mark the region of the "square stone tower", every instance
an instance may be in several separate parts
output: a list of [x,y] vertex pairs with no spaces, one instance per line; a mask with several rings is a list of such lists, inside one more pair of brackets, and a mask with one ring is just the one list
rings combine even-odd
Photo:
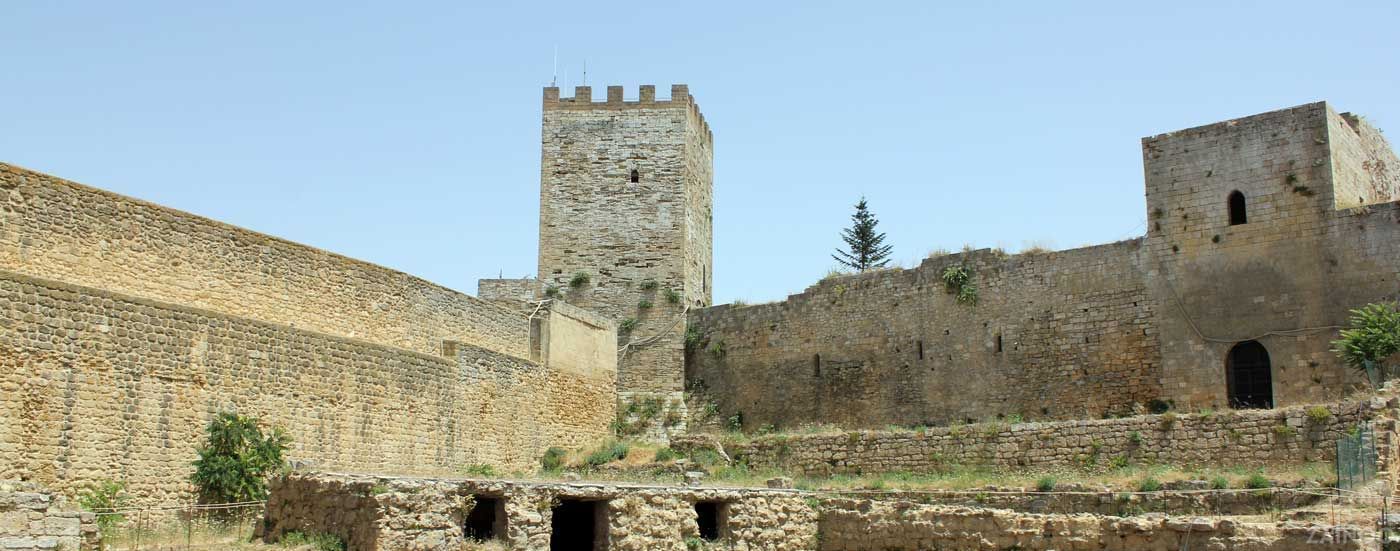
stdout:
[[622,86],[608,86],[606,102],[593,102],[590,87],[578,86],[572,98],[560,98],[558,87],[544,88],[543,105],[539,260],[541,293],[602,314],[620,323],[618,390],[623,403],[661,400],[665,410],[683,412],[685,310],[710,305],[712,277],[712,221],[713,153],[711,132],[685,85],[672,85],[670,101],[657,101],[654,86],[641,86],[637,100],[624,100]]

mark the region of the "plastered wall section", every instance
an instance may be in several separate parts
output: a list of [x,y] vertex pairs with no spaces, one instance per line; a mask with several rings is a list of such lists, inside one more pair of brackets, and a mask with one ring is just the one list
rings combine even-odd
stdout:
[[433,354],[438,353],[444,340],[454,340],[522,358],[527,357],[528,327],[523,317],[504,308],[397,271],[6,164],[0,163],[0,267],[5,270],[317,331]]
[[475,464],[492,464],[499,472],[533,471],[547,446],[582,447],[607,436],[615,413],[614,372],[606,369],[548,369],[521,359],[469,345],[460,345],[447,357],[417,353],[366,342],[5,272],[0,274],[0,477],[39,482],[67,494],[86,483],[109,479],[125,481],[131,494],[154,504],[191,498],[188,479],[206,423],[217,412],[234,411],[286,429],[293,438],[289,459],[321,467],[405,473],[453,473]]
[[[1363,165],[1388,156],[1389,146],[1365,126],[1359,134],[1325,103],[1315,103],[1143,139],[1148,216],[1149,285],[1160,306],[1163,396],[1184,407],[1222,407],[1227,405],[1226,359],[1231,348],[1241,341],[1256,340],[1267,349],[1271,363],[1274,404],[1283,405],[1335,399],[1365,383],[1356,372],[1343,366],[1329,346],[1351,310],[1372,302],[1396,299],[1400,289],[1400,205],[1389,203],[1337,210],[1335,193],[1356,193],[1356,188],[1384,182]],[[1227,197],[1236,190],[1246,197],[1247,224],[1230,225]]]
[[[558,88],[546,88],[543,106],[539,266],[541,285],[558,290],[558,299],[597,312],[618,323],[632,318],[637,324],[619,336],[620,343],[637,342],[619,355],[619,389],[628,392],[675,392],[682,389],[684,309],[709,303],[708,282],[710,267],[710,194],[712,157],[709,131],[685,85],[674,85],[669,100],[655,100],[655,87],[643,86],[637,101],[623,101],[621,87],[609,87],[607,102],[593,102],[590,87],[577,87],[572,98],[560,98]],[[571,285],[576,274],[585,274],[588,281]],[[637,182],[631,182],[632,171],[637,171]]]
[[[692,312],[691,321],[705,337],[688,355],[687,380],[691,390],[716,404],[722,418],[741,414],[745,427],[788,426],[814,422],[853,427],[943,424],[1017,415],[1026,419],[1099,417],[1110,412],[1132,412],[1160,394],[1157,330],[1152,320],[1158,307],[1144,286],[1142,240],[1052,253],[1007,256],[986,250],[930,258],[917,267],[829,278],[782,302],[747,306],[723,305]],[[975,304],[959,304],[940,278],[947,268],[961,266],[970,269],[981,299]]]

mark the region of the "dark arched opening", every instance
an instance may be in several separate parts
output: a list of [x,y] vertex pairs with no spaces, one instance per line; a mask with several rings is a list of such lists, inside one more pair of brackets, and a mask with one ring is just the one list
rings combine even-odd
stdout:
[[631,183],[639,183],[639,174],[638,170],[634,169],[630,171],[630,176],[629,178]]
[[1264,346],[1256,341],[1246,341],[1237,344],[1230,350],[1226,363],[1229,406],[1235,408],[1272,408],[1274,404],[1272,394],[1272,380],[1271,365],[1268,353]]
[[1231,192],[1228,198],[1229,222],[1230,225],[1241,225],[1247,223],[1246,202],[1244,195],[1239,190]]

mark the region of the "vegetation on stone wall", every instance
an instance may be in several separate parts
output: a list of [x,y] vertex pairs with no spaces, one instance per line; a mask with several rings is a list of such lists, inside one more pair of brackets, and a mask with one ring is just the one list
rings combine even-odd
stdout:
[[1347,365],[1357,369],[1366,369],[1367,364],[1373,365],[1400,351],[1400,310],[1395,303],[1374,303],[1351,311],[1352,315],[1349,321],[1350,328],[1341,330],[1339,339],[1332,342],[1333,349]]
[[976,305],[979,297],[976,285],[972,280],[973,270],[965,265],[957,265],[945,268],[941,277],[948,292],[955,295],[956,301],[961,304]]
[[[126,494],[126,483],[106,479],[97,483],[88,485],[78,493],[77,500],[80,506],[86,511],[111,513],[116,510],[126,507],[130,501],[130,496]],[[103,536],[107,537],[115,527],[124,521],[126,515],[115,513],[97,516],[97,525]]]
[[230,413],[220,413],[206,426],[207,440],[198,450],[199,457],[194,463],[195,471],[190,478],[198,489],[201,499],[208,503],[225,503],[254,501],[266,498],[268,477],[285,467],[284,454],[292,439],[279,427],[274,427],[265,435],[256,418]]

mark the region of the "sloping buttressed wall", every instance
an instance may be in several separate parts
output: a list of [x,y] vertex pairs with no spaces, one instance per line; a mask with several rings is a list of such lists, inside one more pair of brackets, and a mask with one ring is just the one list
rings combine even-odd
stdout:
[[[940,473],[955,465],[1041,469],[1106,465],[1118,462],[1145,464],[1259,466],[1334,460],[1337,438],[1368,421],[1375,433],[1380,471],[1391,472],[1394,459],[1395,412],[1400,400],[1393,398],[1333,404],[1321,410],[1299,407],[1270,410],[1247,410],[1202,414],[1149,415],[1117,419],[1029,423],[1014,425],[995,423],[949,427],[933,427],[919,431],[879,431],[826,434],[764,436],[748,442],[724,445],[725,453],[752,468],[773,468],[817,475],[904,472]],[[714,436],[697,435],[673,438],[670,446],[683,452],[717,446]]]
[[240,316],[437,355],[444,340],[458,341],[522,358],[527,357],[528,328],[524,317],[513,311],[397,271],[17,167],[0,162],[0,269]]
[[[926,259],[919,267],[829,278],[782,302],[742,307],[725,305],[692,312],[690,321],[705,338],[688,353],[687,385],[714,401],[723,417],[741,414],[746,427],[822,422],[854,427],[936,424],[1018,414],[1025,418],[1080,418],[1130,410],[1160,396],[1157,335],[1152,320],[1157,305],[1145,292],[1140,239],[1062,252],[1006,256],[985,250]],[[980,298],[975,305],[958,303],[941,278],[946,268],[969,267]]]
[[[607,436],[615,414],[615,375],[610,358],[601,363],[579,360],[565,369],[551,369],[514,357],[468,345],[453,346],[449,357],[422,354],[360,341],[0,271],[0,478],[31,479],[63,492],[106,478],[127,481],[131,493],[153,503],[189,499],[191,463],[209,417],[220,411],[236,411],[286,429],[294,440],[289,458],[329,468],[406,473],[454,473],[474,464],[489,464],[504,472],[533,470],[547,446],[581,446]],[[606,333],[600,348],[611,348],[612,332]]]

